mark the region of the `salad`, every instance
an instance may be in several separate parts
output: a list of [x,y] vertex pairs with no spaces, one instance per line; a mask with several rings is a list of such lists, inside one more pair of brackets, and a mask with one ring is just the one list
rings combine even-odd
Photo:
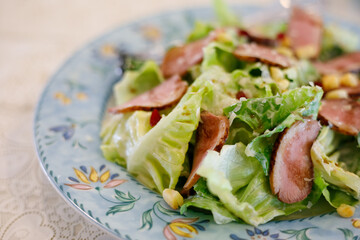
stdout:
[[293,7],[288,22],[269,23],[250,29],[244,27],[238,17],[232,13],[222,1],[214,1],[219,22],[215,24],[197,22],[183,45],[169,48],[160,64],[150,60],[127,59],[127,68],[121,79],[114,87],[115,106],[108,109],[109,117],[104,123],[101,132],[102,142],[101,149],[105,158],[122,166],[138,180],[149,188],[163,195],[166,202],[173,208],[181,207],[179,212],[184,213],[190,208],[211,212],[216,223],[243,222],[257,226],[273,219],[293,219],[324,213],[336,209],[342,217],[351,217],[360,199],[360,88],[358,71],[360,67],[360,51],[356,52],[357,36],[350,32],[337,26],[326,26],[319,16],[298,7]]

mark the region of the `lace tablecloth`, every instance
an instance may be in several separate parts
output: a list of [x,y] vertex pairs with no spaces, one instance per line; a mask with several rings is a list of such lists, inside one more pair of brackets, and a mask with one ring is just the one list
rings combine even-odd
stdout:
[[[144,0],[131,1],[127,0],[86,1],[80,0],[76,1],[68,0],[60,1],[38,0],[30,1],[14,0],[10,1],[0,0],[0,152],[0,239],[113,239],[115,238],[96,226],[66,203],[51,186],[39,165],[33,142],[33,117],[35,106],[48,79],[72,52],[94,37],[119,25],[146,15],[180,7],[199,5],[210,5],[210,0],[176,0],[171,1],[163,0],[152,1]],[[268,1],[255,1],[260,4]],[[350,14],[342,13],[346,18]],[[345,1],[344,6],[349,2]]]

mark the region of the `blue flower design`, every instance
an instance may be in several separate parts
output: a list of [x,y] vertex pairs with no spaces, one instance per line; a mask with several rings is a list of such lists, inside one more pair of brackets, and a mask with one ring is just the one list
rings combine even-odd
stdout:
[[65,120],[67,123],[60,124],[49,128],[49,132],[51,132],[51,134],[45,136],[46,141],[47,139],[46,145],[51,145],[55,143],[59,139],[60,135],[65,141],[68,141],[72,143],[72,147],[78,147],[82,149],[87,149],[87,147],[79,141],[84,141],[84,139],[79,139],[79,135],[77,138],[76,135],[76,129],[82,128],[89,124],[97,122],[95,121],[77,121],[71,118],[66,118]]
[[75,124],[71,124],[69,125],[61,125],[53,127],[52,126],[49,130],[56,133],[61,133],[64,139],[67,140],[71,139],[74,135],[75,131]]
[[[270,233],[269,229],[263,231],[260,229],[256,227],[254,227],[254,230],[246,229],[246,231],[247,235],[251,238],[250,239],[254,239],[271,240],[284,240],[280,238],[279,237],[279,233],[271,234]],[[233,240],[245,240],[249,239],[249,238],[243,238],[239,237],[235,234],[231,233],[233,234],[230,234],[230,238]]]

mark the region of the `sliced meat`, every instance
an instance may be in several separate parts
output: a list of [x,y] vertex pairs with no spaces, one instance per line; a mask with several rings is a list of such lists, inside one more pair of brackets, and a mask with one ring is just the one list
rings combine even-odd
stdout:
[[270,47],[274,47],[278,45],[278,43],[277,39],[274,39],[266,37],[260,34],[250,30],[239,29],[241,30],[238,30],[238,35],[247,37],[250,42],[254,42],[260,45],[262,45]]
[[345,87],[341,89],[343,89],[348,93],[349,97],[356,100],[360,98],[360,84],[359,84],[355,87]]
[[161,70],[165,78],[166,77],[170,77],[174,75],[178,75],[183,76],[187,72],[189,68],[201,62],[203,58],[203,48],[216,39],[217,33],[216,31],[210,33],[207,37],[187,44],[169,49],[165,55],[161,66]]
[[279,200],[289,204],[301,201],[307,197],[311,191],[313,179],[313,167],[310,152],[311,147],[316,138],[321,127],[319,123],[315,120],[308,120],[294,122],[292,126],[284,131],[278,138],[277,144],[275,145],[271,161],[270,186],[273,194],[277,195]]
[[115,107],[108,110],[109,112],[114,114],[119,113],[129,112],[139,110],[146,110],[148,111],[156,109],[163,109],[169,107],[178,103],[181,98],[186,92],[188,86],[187,82],[181,80],[181,79],[177,74],[171,78],[165,81],[161,84],[151,90],[144,93],[121,105]]
[[360,102],[349,99],[330,99],[328,100],[323,100],[319,112],[319,118],[326,123],[330,123],[333,129],[347,135],[352,135],[356,136],[360,130]]
[[360,51],[356,52],[355,52],[344,55],[341,56],[333,59],[326,62],[318,62],[314,63],[314,65],[318,71],[322,74],[344,73],[353,71],[357,71],[360,70]]
[[201,122],[199,125],[197,132],[197,142],[195,147],[194,154],[193,162],[191,172],[183,188],[183,193],[190,190],[200,177],[196,172],[200,164],[206,155],[208,150],[220,151],[225,142],[228,135],[229,129],[229,121],[227,117],[221,116],[217,116],[212,114],[208,112],[201,112]]
[[289,38],[291,46],[299,57],[304,54],[299,53],[306,51],[306,58],[314,58],[318,56],[320,52],[321,43],[322,39],[322,22],[320,17],[316,15],[306,11],[298,7],[294,7],[291,14],[286,35]]
[[246,61],[257,61],[257,60],[268,64],[278,66],[283,68],[290,67],[291,63],[290,59],[287,57],[277,52],[276,50],[263,46],[253,43],[249,43],[251,44],[244,44],[239,46],[234,52],[234,54],[238,59]]

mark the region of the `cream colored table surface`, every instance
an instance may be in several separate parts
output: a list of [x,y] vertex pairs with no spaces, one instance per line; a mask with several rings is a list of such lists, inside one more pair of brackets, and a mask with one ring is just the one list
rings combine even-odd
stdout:
[[[114,239],[108,233],[93,224],[65,202],[51,186],[39,165],[34,146],[32,128],[34,111],[36,104],[45,85],[49,78],[74,51],[98,35],[108,31],[119,25],[141,17],[172,9],[211,4],[211,0],[102,0],[58,0],[0,0],[0,239]],[[359,22],[359,8],[355,8],[352,15],[345,11],[339,11],[337,5],[341,2],[342,8],[351,9],[351,6],[360,4],[350,1],[327,1],[327,7],[332,11],[348,19]],[[241,1],[264,5],[268,0],[260,1]],[[240,1],[229,1],[233,3]]]

